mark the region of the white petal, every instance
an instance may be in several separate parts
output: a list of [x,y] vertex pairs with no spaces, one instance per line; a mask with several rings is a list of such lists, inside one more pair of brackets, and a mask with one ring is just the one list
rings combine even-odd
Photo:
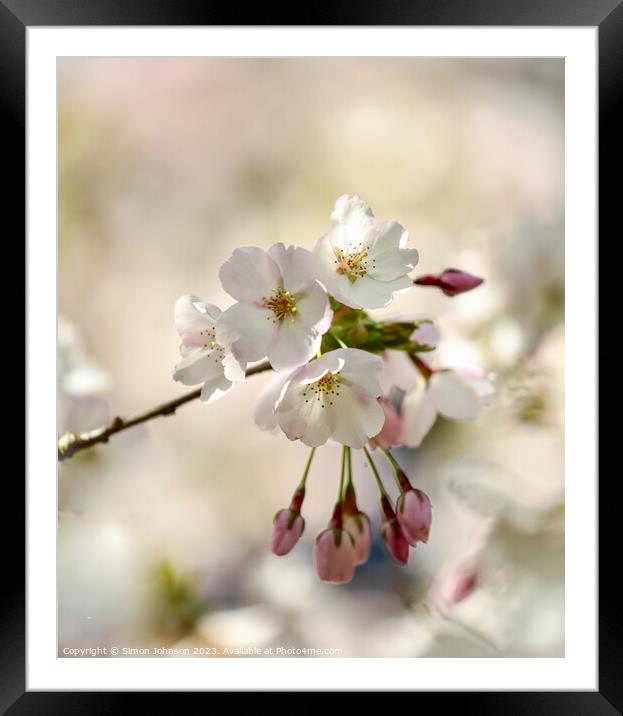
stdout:
[[222,313],[216,325],[216,341],[230,350],[240,362],[246,363],[264,358],[267,354],[269,345],[273,341],[276,334],[277,326],[273,321],[273,315],[271,311],[259,307],[252,304],[236,303]]
[[208,404],[222,397],[230,391],[234,384],[222,375],[206,381],[201,391],[200,398],[201,401]]
[[230,381],[235,382],[242,382],[245,378],[246,364],[245,362],[241,363],[233,354],[227,351],[222,359],[222,363],[225,377]]
[[333,315],[326,292],[315,280],[300,296],[297,301],[297,313],[296,320],[308,328],[312,328],[321,336],[325,334],[330,326],[332,321]]
[[280,272],[284,289],[293,293],[297,293],[303,290],[315,281],[317,274],[317,260],[312,253],[302,248],[293,246],[285,247],[283,243],[277,243],[269,249],[268,254],[277,266]]
[[390,281],[406,274],[416,266],[419,257],[416,249],[401,248],[408,241],[408,235],[404,228],[396,221],[377,222],[377,237],[368,250],[368,257],[369,275],[378,280],[385,281]]
[[317,333],[306,330],[299,322],[294,322],[287,319],[277,324],[277,331],[272,343],[268,349],[268,359],[272,367],[276,370],[288,370],[293,369],[307,362],[317,352],[321,338]]
[[330,410],[335,416],[335,426],[332,437],[337,441],[352,448],[360,449],[364,446],[369,438],[378,434],[382,429],[385,419],[384,411],[377,400],[359,392],[355,387],[343,382],[340,388],[340,393]]
[[235,250],[232,255],[221,267],[219,274],[223,287],[231,296],[240,301],[261,301],[262,296],[268,296],[271,291],[280,285],[281,277],[278,267],[263,249],[253,247],[243,247]]
[[221,312],[217,306],[205,303],[200,299],[194,295],[188,294],[178,299],[175,305],[174,314],[175,327],[180,336],[190,335],[191,336],[200,335],[202,331],[207,330],[213,332],[216,318],[217,319]]
[[[317,447],[327,442],[333,430],[334,415],[321,407],[321,402],[310,398],[307,403],[300,393],[300,386],[289,388],[298,392],[298,399],[292,409],[284,412],[277,409],[276,415],[279,426],[290,440],[300,439],[305,444],[311,447]],[[283,401],[280,405],[284,405]]]
[[196,348],[188,353],[185,358],[176,365],[173,376],[174,380],[178,381],[186,385],[195,385],[214,378],[223,374],[223,370],[220,353],[210,349]]
[[412,389],[418,381],[419,374],[406,352],[393,350],[387,350],[383,353],[384,369],[380,379],[380,383],[384,394],[388,396],[394,386],[406,392]]
[[478,414],[481,408],[481,401],[476,391],[454,371],[450,370],[436,371],[430,379],[429,391],[438,411],[445,417],[457,420],[467,420],[474,419]]
[[340,349],[331,352],[344,360],[344,365],[340,372],[340,376],[345,380],[359,387],[359,389],[365,391],[369,397],[375,398],[380,396],[382,392],[379,381],[383,370],[383,360],[378,356],[362,350],[356,349]]
[[428,390],[421,386],[409,392],[405,397],[402,404],[403,431],[404,443],[410,447],[418,447],[433,425],[437,416],[437,410],[435,404]]
[[378,281],[369,276],[365,276],[356,280],[347,287],[343,285],[342,290],[347,297],[349,301],[363,308],[380,308],[388,305],[391,301],[394,292],[404,290],[412,287],[414,282],[407,276],[400,277],[391,281]]
[[289,379],[289,374],[276,373],[266,388],[262,393],[256,407],[254,417],[256,423],[261,430],[273,431],[278,427],[277,418],[275,414],[275,406],[285,383]]
[[333,226],[331,233],[331,242],[334,247],[344,251],[348,251],[357,247],[365,248],[373,238],[374,218],[370,207],[357,196],[344,195],[337,200],[334,210],[331,215]]

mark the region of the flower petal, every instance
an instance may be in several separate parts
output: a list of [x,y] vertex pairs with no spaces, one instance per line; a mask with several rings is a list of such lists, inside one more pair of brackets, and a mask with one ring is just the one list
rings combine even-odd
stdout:
[[402,406],[403,430],[403,437],[405,445],[412,447],[418,447],[433,425],[437,416],[437,409],[435,403],[430,394],[423,386],[419,387],[410,391],[405,397]]
[[363,448],[368,439],[378,434],[382,429],[385,419],[384,411],[377,399],[369,397],[357,391],[356,387],[351,386],[343,382],[340,391],[339,397],[327,411],[335,416],[335,427],[333,431],[333,438],[344,445],[357,449]]
[[215,322],[221,312],[217,306],[205,303],[197,297],[190,293],[179,298],[175,304],[174,313],[175,326],[178,333],[182,338],[185,345],[203,345],[206,341],[206,331],[211,341],[213,339]]
[[277,326],[273,321],[272,311],[247,303],[236,303],[221,314],[216,326],[216,339],[219,344],[229,348],[235,357],[240,361],[246,363],[264,358],[267,354],[269,345],[276,335]]
[[292,293],[297,293],[314,283],[317,275],[317,260],[312,253],[303,248],[293,246],[285,247],[283,243],[277,243],[268,250],[268,256],[274,261],[280,272],[284,288]]
[[224,290],[239,301],[259,302],[263,296],[268,296],[271,291],[280,285],[281,276],[277,265],[264,250],[256,247],[244,247],[235,249],[230,258],[220,267],[219,276]]
[[430,380],[429,392],[439,412],[445,417],[457,420],[470,420],[476,418],[482,406],[481,401],[477,393],[468,382],[462,378],[458,373],[452,370],[435,371]]
[[384,369],[380,379],[380,382],[384,395],[389,395],[393,387],[395,387],[405,392],[409,391],[418,382],[419,374],[413,363],[405,351],[387,350],[382,355],[384,365]]
[[405,275],[417,265],[419,257],[417,249],[403,248],[408,240],[408,235],[404,227],[395,221],[377,222],[377,237],[368,250],[369,275],[379,281],[390,281]]
[[175,367],[173,379],[187,385],[195,385],[215,378],[222,375],[223,371],[220,352],[210,349],[200,348],[198,347],[190,351]]
[[275,406],[285,383],[289,379],[289,374],[276,373],[268,385],[261,394],[255,410],[254,417],[255,423],[260,429],[268,431],[275,431],[278,427],[277,418],[275,414]]
[[200,401],[208,404],[222,397],[232,389],[234,384],[223,375],[221,375],[205,382],[200,395]]

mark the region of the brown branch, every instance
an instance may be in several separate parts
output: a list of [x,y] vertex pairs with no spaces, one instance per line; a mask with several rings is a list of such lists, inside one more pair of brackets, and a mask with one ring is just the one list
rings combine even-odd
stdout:
[[[178,398],[160,405],[144,413],[127,420],[117,416],[108,425],[88,432],[77,434],[69,432],[63,435],[58,442],[58,460],[62,461],[71,457],[76,453],[100,443],[107,443],[111,436],[137,425],[161,416],[173,415],[179,407],[200,397],[201,387]],[[247,377],[272,369],[268,361],[246,370]]]

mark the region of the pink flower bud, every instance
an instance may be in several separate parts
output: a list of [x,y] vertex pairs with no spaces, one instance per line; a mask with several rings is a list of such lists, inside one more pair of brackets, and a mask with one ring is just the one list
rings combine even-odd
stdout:
[[437,275],[426,275],[415,279],[414,283],[419,285],[439,287],[445,295],[452,297],[471,290],[483,283],[484,279],[460,270],[450,268]]
[[356,555],[356,565],[360,565],[366,562],[369,556],[372,542],[371,535],[370,520],[366,514],[361,512],[351,515],[346,515],[343,522],[344,528],[351,536],[354,542]]
[[385,521],[382,527],[382,536],[390,556],[398,563],[403,565],[407,563],[409,558],[409,545],[396,518]]
[[402,493],[398,500],[396,515],[406,539],[411,545],[415,546],[417,542],[427,543],[432,519],[432,512],[430,499],[425,493],[418,489],[413,488]]
[[354,574],[357,556],[354,540],[348,531],[332,527],[328,527],[317,535],[313,553],[316,572],[321,581],[332,583],[346,583],[350,582]]
[[301,536],[304,530],[305,522],[301,514],[290,509],[282,509],[275,514],[272,538],[272,544],[271,548],[273,553],[278,556],[283,556],[289,553]]

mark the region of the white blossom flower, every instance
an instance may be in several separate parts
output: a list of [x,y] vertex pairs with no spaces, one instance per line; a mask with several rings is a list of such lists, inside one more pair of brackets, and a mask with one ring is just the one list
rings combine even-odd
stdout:
[[183,359],[175,367],[173,379],[187,385],[203,384],[200,399],[208,403],[224,395],[233,387],[234,383],[244,380],[246,365],[241,363],[226,349],[215,340],[215,324],[222,312],[217,306],[205,303],[193,295],[184,295],[175,304],[175,325],[181,339],[180,350]]
[[409,288],[414,284],[408,274],[418,263],[418,250],[407,248],[408,234],[397,221],[380,221],[375,218],[370,207],[357,196],[342,195],[337,201],[331,216],[332,227],[317,243],[314,252],[318,260],[321,280],[336,299],[353,308],[377,308],[385,306],[391,301],[394,292]]
[[362,350],[346,348],[329,352],[294,371],[283,387],[274,407],[274,413],[278,424],[290,440],[299,439],[307,445],[313,447],[322,445],[330,438],[353,448],[362,448],[369,438],[379,433],[385,421],[384,411],[378,401],[381,391],[378,381],[383,368],[382,360],[377,356]]
[[314,255],[304,249],[292,246],[287,248],[279,242],[267,251],[254,247],[238,248],[221,268],[219,275],[224,289],[238,301],[221,315],[217,324],[217,341],[228,347],[240,361],[249,362],[267,357],[274,370],[290,370],[308,361],[319,349],[322,336],[330,327],[333,314],[325,291],[316,279]]
[[406,394],[402,404],[403,436],[405,444],[411,447],[418,447],[435,422],[438,414],[450,419],[461,421],[475,419],[484,405],[486,405],[494,392],[492,377],[483,371],[451,369],[433,371],[427,383],[422,379]]

